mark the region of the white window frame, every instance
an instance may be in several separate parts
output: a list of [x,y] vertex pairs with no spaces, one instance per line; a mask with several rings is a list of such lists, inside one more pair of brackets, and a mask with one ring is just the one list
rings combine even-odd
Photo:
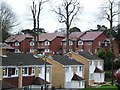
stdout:
[[34,46],[34,41],[31,41],[30,44],[30,46]]
[[47,67],[46,73],[49,73],[50,71],[50,67]]
[[34,49],[30,49],[29,53],[30,52],[34,52]]
[[49,41],[45,41],[44,44],[45,45],[50,45],[50,42]]
[[82,71],[82,66],[79,66],[79,71]]
[[[18,76],[18,68],[14,68],[15,70],[14,74],[15,73],[14,75],[12,74],[11,76]],[[12,67],[11,69],[13,69]]]
[[[25,76],[28,75],[28,67],[23,67],[22,70],[22,75],[25,75]],[[25,74],[25,69],[27,69],[27,73]]]
[[35,68],[33,67],[32,66],[31,75],[34,75],[35,73]]
[[42,67],[39,67],[39,74],[42,74],[43,72]]
[[108,44],[105,40],[104,44],[105,42],[105,46],[109,46],[106,44]]
[[45,49],[44,53],[45,52],[50,52],[50,49]]
[[94,74],[92,73],[90,73],[90,80],[93,80]]
[[67,72],[69,72],[69,67],[66,67],[65,70]]
[[62,42],[64,43],[65,46],[66,44],[66,42]]
[[3,68],[3,77],[8,77],[8,68]]
[[103,61],[100,61],[100,65],[103,65]]
[[19,49],[15,49],[15,53],[19,53],[21,51]]
[[78,43],[78,45],[83,45],[83,41],[79,40]]
[[15,42],[15,46],[20,46],[20,43],[19,42]]
[[92,61],[90,61],[90,66],[92,66]]
[[73,42],[71,41],[69,41],[69,45],[73,45]]

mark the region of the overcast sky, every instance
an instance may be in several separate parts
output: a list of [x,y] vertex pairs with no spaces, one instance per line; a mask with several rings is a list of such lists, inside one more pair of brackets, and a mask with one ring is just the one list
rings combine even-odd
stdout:
[[[73,28],[75,26],[81,29],[81,31],[85,31],[91,29],[95,29],[97,25],[97,24],[106,25],[108,28],[109,26],[109,24],[108,23],[104,21],[105,22],[101,22],[97,21],[97,15],[99,10],[100,4],[101,6],[101,1],[104,1],[102,0],[80,0],[83,7],[82,12],[83,13],[79,14],[79,17],[78,15],[79,20],[77,20],[72,24]],[[31,29],[33,28],[33,24],[32,19],[30,8],[29,8],[31,4],[32,5],[31,1],[33,0],[2,0],[5,1],[11,6],[13,10],[17,15],[19,19],[20,25],[13,29],[17,31],[23,29]],[[55,13],[51,11],[51,7],[57,4],[54,3],[54,4],[51,3],[51,0],[50,0],[50,2],[48,2],[43,5],[43,9],[40,16],[40,27],[45,29],[45,31],[49,32],[53,32],[57,29],[65,27],[61,24],[57,21],[58,17]],[[60,0],[52,0],[53,1],[62,1]]]

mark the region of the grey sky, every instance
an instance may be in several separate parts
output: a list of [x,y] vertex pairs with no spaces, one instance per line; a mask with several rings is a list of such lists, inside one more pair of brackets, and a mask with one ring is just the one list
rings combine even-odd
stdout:
[[[82,14],[79,14],[78,18],[80,19],[78,20],[71,25],[74,26],[75,26],[81,29],[81,31],[85,31],[87,30],[96,28],[97,24],[101,24],[101,25],[105,24],[108,27],[109,26],[107,22],[100,22],[96,21],[97,19],[97,14],[99,13],[98,11],[98,7],[100,7],[101,3],[101,1],[104,1],[102,0],[80,0],[82,4],[83,7]],[[33,0],[3,0],[6,1],[13,9],[13,10],[17,15],[19,19],[19,21],[21,24],[15,28],[13,29],[17,31],[23,29],[32,29],[33,25],[32,18],[30,11],[29,6],[33,4],[30,2]],[[40,27],[45,29],[48,32],[53,32],[57,29],[64,27],[64,25],[59,23],[58,20],[57,22],[58,17],[55,13],[51,11],[51,7],[57,4],[52,5],[51,1],[49,2],[48,2],[43,5],[43,9],[41,13],[40,20]],[[54,0],[56,1],[60,1],[61,0]],[[55,1],[53,0],[51,0],[53,1]]]

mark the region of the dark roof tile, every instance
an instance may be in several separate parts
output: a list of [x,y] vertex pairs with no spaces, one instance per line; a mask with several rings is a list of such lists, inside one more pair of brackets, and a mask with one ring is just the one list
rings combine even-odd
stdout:
[[[34,54],[28,53],[7,53],[7,55],[6,53],[7,57],[2,57],[2,65],[5,66],[9,66],[13,65],[14,66],[19,66],[22,62],[23,64],[24,65],[44,65],[44,60],[41,59],[43,58],[36,58],[32,55]],[[51,64],[47,63],[45,64],[49,65]]]
[[46,40],[51,41],[55,39],[56,37],[60,37],[64,38],[64,35],[63,35],[59,33],[43,33],[39,35],[39,41],[45,41]]
[[78,54],[90,60],[102,60],[102,59],[93,55],[88,52],[85,52],[79,51]]
[[58,55],[54,55],[52,56],[53,60],[54,60],[64,65],[84,65],[74,59],[72,59],[67,56]]
[[44,85],[44,83],[49,84],[50,84],[50,83],[46,81],[39,77],[38,77],[34,78],[34,80],[32,81],[32,85]]

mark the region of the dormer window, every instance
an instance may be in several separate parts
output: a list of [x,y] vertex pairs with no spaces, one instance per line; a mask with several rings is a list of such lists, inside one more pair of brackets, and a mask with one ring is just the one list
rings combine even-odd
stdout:
[[78,45],[83,45],[83,41],[79,40],[81,41],[78,41]]
[[30,46],[34,46],[34,42],[32,40],[30,43]]
[[15,42],[15,46],[19,46],[20,45],[19,42]]
[[45,41],[44,44],[46,45],[50,45],[50,42],[49,41]]

